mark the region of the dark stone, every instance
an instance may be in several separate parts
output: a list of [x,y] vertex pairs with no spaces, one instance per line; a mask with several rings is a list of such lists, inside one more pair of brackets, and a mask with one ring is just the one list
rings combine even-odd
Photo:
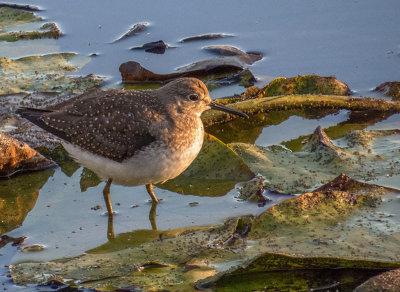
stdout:
[[28,11],[40,11],[40,8],[36,6],[26,5],[21,4],[7,3],[0,3],[0,8],[5,7],[16,9]]
[[229,37],[234,37],[234,35],[229,34],[225,34],[213,33],[211,34],[199,35],[186,38],[185,38],[179,41],[182,43],[192,41],[204,40],[208,40],[224,38]]
[[147,43],[140,47],[136,47],[132,48],[133,50],[136,49],[143,49],[147,52],[158,54],[164,54],[168,46],[163,40],[160,40],[158,41]]

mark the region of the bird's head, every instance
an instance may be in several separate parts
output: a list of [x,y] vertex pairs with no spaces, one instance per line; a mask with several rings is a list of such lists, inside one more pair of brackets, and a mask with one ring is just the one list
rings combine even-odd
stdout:
[[246,114],[223,105],[215,102],[211,100],[208,90],[205,85],[201,80],[194,78],[180,78],[170,82],[164,86],[159,89],[165,93],[165,96],[168,96],[168,100],[171,104],[175,104],[182,112],[187,112],[189,111],[197,113],[200,116],[202,112],[211,108],[212,109],[223,111],[232,114],[237,115],[248,118]]

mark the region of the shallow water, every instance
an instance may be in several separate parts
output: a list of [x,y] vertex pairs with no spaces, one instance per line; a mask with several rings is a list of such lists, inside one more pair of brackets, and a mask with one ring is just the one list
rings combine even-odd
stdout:
[[[57,40],[20,41],[15,43],[0,42],[0,57],[16,58],[29,55],[59,52],[76,52],[84,56],[97,53],[82,69],[72,74],[84,75],[92,73],[109,77],[105,87],[121,87],[118,68],[121,63],[132,60],[157,73],[168,73],[183,65],[215,56],[201,49],[210,45],[233,45],[245,51],[263,52],[264,58],[249,68],[258,78],[261,87],[277,76],[289,77],[304,74],[335,75],[338,79],[347,83],[356,95],[381,96],[369,91],[384,81],[400,80],[400,21],[398,17],[400,2],[396,0],[333,1],[304,0],[300,2],[283,0],[243,2],[221,1],[168,1],[168,9],[159,9],[167,4],[161,0],[142,2],[127,1],[60,1],[30,0],[23,3],[38,5],[44,10],[36,13],[48,21],[56,22],[65,35]],[[84,192],[80,188],[81,167],[69,176],[58,167],[40,190],[33,208],[27,215],[21,227],[6,233],[12,237],[27,236],[26,245],[41,244],[45,247],[44,251],[35,253],[24,253],[9,245],[0,250],[1,267],[8,263],[29,260],[47,260],[78,255],[107,241],[107,220],[102,194],[103,183]],[[179,194],[156,188],[157,196],[164,199],[157,208],[156,226],[162,230],[191,226],[197,226],[222,223],[225,218],[247,214],[257,214],[288,197],[266,193],[274,201],[261,208],[254,203],[242,202],[235,198],[238,192],[235,188],[223,197],[202,197]],[[262,146],[277,144],[311,134],[318,125],[329,127],[346,122],[350,115],[346,110],[310,120],[298,114],[272,125],[260,122],[249,130],[252,142]],[[116,214],[114,218],[115,235],[139,229],[151,229],[149,218],[150,204],[144,187],[125,187],[112,185],[111,198]],[[163,56],[129,48],[161,39],[177,49],[168,49]],[[205,33],[232,33],[235,37],[217,40],[178,43],[182,38]],[[134,23],[148,21],[151,26],[142,33],[117,43],[112,43],[127,31]],[[372,125],[366,129],[384,129],[399,128],[400,118],[398,114]],[[239,131],[234,121],[225,127],[230,131],[225,137],[222,129],[210,131],[225,142],[242,141],[232,133],[232,129]],[[214,98],[241,93],[245,88],[235,85],[216,89],[211,93]],[[398,176],[382,179],[379,183],[400,188]],[[0,270],[0,282],[5,281],[6,270]],[[101,204],[102,209],[95,211],[90,208]],[[199,204],[193,207],[188,204],[194,202]]]
[[[84,55],[95,53],[100,54],[78,73],[85,75],[93,72],[102,75],[110,76],[110,83],[118,83],[120,79],[118,68],[121,63],[131,60],[137,61],[146,68],[158,73],[166,73],[186,64],[214,56],[200,48],[211,45],[234,45],[245,51],[255,51],[263,53],[265,58],[250,68],[259,79],[282,76],[287,77],[313,73],[325,76],[335,75],[339,80],[346,82],[357,95],[364,95],[382,82],[400,79],[400,42],[398,37],[400,33],[400,21],[398,17],[400,3],[395,0],[379,2],[373,0],[357,1],[325,1],[309,0],[298,2],[286,0],[255,1],[251,2],[213,1],[189,1],[180,0],[168,1],[168,9],[157,9],[166,5],[163,1],[136,2],[132,1],[97,1],[93,0],[72,2],[36,0],[28,0],[23,3],[38,5],[45,10],[37,14],[49,21],[57,22],[64,34],[56,43],[61,52],[77,52]],[[152,54],[130,48],[161,39],[178,49],[168,49],[164,55]],[[216,40],[179,43],[182,38],[205,33],[233,33],[235,37]],[[148,21],[151,26],[142,33],[117,43],[111,43],[125,33],[134,23]],[[18,47],[27,45],[22,42],[12,44],[12,53],[8,52],[8,56],[19,56],[27,54],[19,51]],[[45,51],[37,49],[38,54]],[[49,51],[53,52],[54,47],[50,47]]]

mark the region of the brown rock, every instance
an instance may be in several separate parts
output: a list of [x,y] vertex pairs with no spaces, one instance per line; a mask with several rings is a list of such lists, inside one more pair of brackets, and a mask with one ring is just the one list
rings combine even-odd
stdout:
[[7,177],[12,175],[18,172],[25,171],[30,171],[46,169],[55,165],[53,161],[48,160],[36,151],[28,146],[26,143],[20,142],[0,132],[0,177]]

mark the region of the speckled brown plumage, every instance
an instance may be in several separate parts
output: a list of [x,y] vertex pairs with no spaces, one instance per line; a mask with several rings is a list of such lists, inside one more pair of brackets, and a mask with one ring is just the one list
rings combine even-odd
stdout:
[[[190,142],[185,136],[189,137],[188,132],[199,124],[195,121],[197,117],[188,112],[188,107],[181,100],[176,103],[176,99],[171,96],[187,98],[190,94],[200,93],[204,96],[208,96],[205,91],[205,87],[194,78],[185,78],[156,90],[122,90],[110,89],[106,91],[93,91],[82,95],[69,104],[56,111],[45,111],[33,109],[20,109],[18,113],[44,129],[69,142],[93,153],[120,162],[132,156],[138,151],[159,139],[167,142],[176,139],[180,141],[175,147],[184,147],[185,141]],[[178,114],[182,119],[176,120],[171,117]]]

